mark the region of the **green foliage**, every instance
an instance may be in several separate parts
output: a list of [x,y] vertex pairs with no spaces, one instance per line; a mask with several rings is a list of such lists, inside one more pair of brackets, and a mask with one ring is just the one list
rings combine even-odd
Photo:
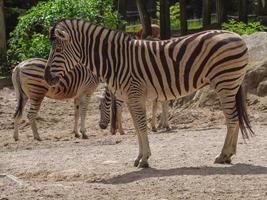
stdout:
[[248,22],[247,24],[243,22],[238,21],[233,19],[231,19],[227,22],[222,24],[222,29],[230,31],[235,32],[241,35],[245,35],[243,34],[249,35],[256,32],[262,31],[266,31],[267,29],[267,27],[264,26],[259,23],[261,22]]
[[[179,20],[180,12],[180,6],[179,2],[176,2],[174,5],[170,6],[170,17],[171,29],[176,29],[176,30],[180,28],[180,18]],[[157,24],[161,23],[159,22],[160,16],[160,5],[158,0],[157,2],[157,9],[156,14],[158,21],[157,19]]]
[[111,0],[101,0],[103,1],[95,0],[50,0],[46,2],[41,2],[26,12],[26,15],[20,17],[17,25],[14,31],[10,35],[10,39],[8,42],[8,60],[10,64],[14,65],[28,58],[36,57],[47,58],[49,53],[50,45],[48,38],[48,28],[58,21],[65,18],[82,18],[94,23],[102,24],[110,28],[116,28],[117,24],[122,23],[121,19],[113,9]]
[[170,6],[170,17],[171,25],[171,29],[178,29],[180,26],[180,18],[179,20],[180,12],[180,6],[179,2],[176,2],[174,5]]

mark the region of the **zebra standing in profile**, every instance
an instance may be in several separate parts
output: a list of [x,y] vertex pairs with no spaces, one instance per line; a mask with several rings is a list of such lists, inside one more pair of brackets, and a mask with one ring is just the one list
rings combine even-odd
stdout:
[[146,110],[145,103],[147,99],[157,99],[161,101],[176,99],[190,94],[209,84],[216,92],[220,99],[227,126],[227,135],[221,153],[215,159],[215,163],[231,163],[231,158],[236,152],[238,133],[240,128],[243,137],[247,138],[249,133],[253,134],[248,118],[241,87],[246,71],[245,67],[248,62],[247,46],[240,36],[231,32],[220,30],[210,30],[165,41],[156,41],[136,40],[121,31],[115,31],[81,20],[63,20],[54,25],[49,33],[52,47],[45,71],[45,79],[49,85],[54,85],[69,71],[78,66],[86,68],[88,66],[94,75],[105,81],[111,91],[118,99],[126,102],[130,111],[138,137],[139,147],[139,153],[134,163],[135,166],[148,167],[148,159],[151,154],[147,133]]
[[12,81],[15,89],[17,100],[17,106],[14,118],[15,119],[14,126],[14,133],[13,137],[17,142],[18,138],[18,127],[26,103],[29,98],[30,102],[30,108],[27,116],[33,133],[34,139],[41,140],[37,130],[36,121],[37,114],[39,110],[44,97],[55,99],[61,99],[74,98],[74,107],[75,111],[74,126],[74,131],[75,137],[80,137],[78,130],[78,125],[79,115],[81,119],[80,130],[83,139],[87,139],[85,125],[85,121],[88,103],[89,103],[90,97],[95,90],[99,82],[97,78],[86,68],[75,68],[67,73],[66,73],[64,77],[56,86],[51,87],[44,81],[44,71],[46,63],[46,60],[38,58],[34,58],[25,61],[17,65],[14,69],[12,75]]

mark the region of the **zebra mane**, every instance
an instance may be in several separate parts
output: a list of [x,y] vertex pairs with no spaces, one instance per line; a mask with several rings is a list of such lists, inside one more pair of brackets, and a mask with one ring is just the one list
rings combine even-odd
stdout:
[[104,28],[108,30],[112,31],[119,34],[123,35],[127,38],[131,40],[132,39],[134,39],[134,36],[131,34],[125,32],[121,30],[115,30],[108,28],[105,27],[105,26],[98,24],[92,23],[86,20],[82,19],[62,19],[57,22],[51,27],[50,26],[49,33],[49,37],[50,41],[54,41],[55,39],[55,33],[56,27],[61,26],[59,25],[63,24],[61,25],[66,24],[66,21],[77,21],[77,22],[81,21],[85,23],[89,23],[89,24]]

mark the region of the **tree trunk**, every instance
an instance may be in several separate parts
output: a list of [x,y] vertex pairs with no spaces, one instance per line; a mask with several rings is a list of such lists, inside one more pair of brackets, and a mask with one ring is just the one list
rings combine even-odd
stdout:
[[0,59],[4,57],[6,50],[6,36],[5,27],[4,10],[4,4],[3,0],[0,0]]
[[[121,15],[123,19],[126,19],[127,13],[126,14],[127,8],[127,0],[118,0],[118,11],[120,15]],[[126,28],[124,24],[121,24],[116,27],[120,30],[121,30],[125,31],[125,27]]]
[[180,0],[180,15],[181,31],[181,35],[185,35],[186,34],[188,30],[187,19],[186,3],[186,0]]
[[211,1],[209,0],[203,0],[202,7],[202,14],[203,26],[204,28],[209,25],[211,24]]
[[170,24],[170,11],[169,0],[160,0],[160,37],[162,40],[167,39],[169,39],[171,37]]
[[257,3],[258,4],[257,9],[257,14],[258,18],[262,25],[263,25],[267,26],[267,0],[258,0]]
[[226,20],[226,15],[224,5],[224,0],[216,0],[216,8],[217,22],[221,28],[222,23]]
[[150,17],[148,13],[145,5],[144,0],[136,0],[136,2],[140,18],[141,23],[143,28],[143,32],[142,33],[141,38],[147,38],[147,37],[152,35],[151,24],[151,22]]
[[248,0],[239,0],[239,20],[244,22],[247,23],[248,21],[248,16],[247,18],[248,12]]
[[258,0],[257,5],[258,3],[258,7],[257,10],[258,12],[256,13],[260,16],[267,15],[267,0]]

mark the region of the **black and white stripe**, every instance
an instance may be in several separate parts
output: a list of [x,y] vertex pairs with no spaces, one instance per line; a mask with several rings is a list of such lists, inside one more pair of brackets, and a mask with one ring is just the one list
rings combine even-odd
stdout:
[[246,72],[245,66],[248,62],[247,46],[240,36],[231,32],[219,30],[211,30],[165,41],[154,41],[136,40],[122,32],[110,30],[90,23],[83,20],[63,20],[51,28],[50,37],[53,45],[46,69],[46,80],[52,85],[61,79],[62,75],[77,66],[84,67],[88,66],[95,75],[106,82],[111,91],[117,98],[126,102],[131,113],[138,137],[139,145],[139,154],[135,162],[135,166],[148,167],[147,160],[151,154],[147,135],[146,114],[145,103],[147,99],[157,99],[161,101],[176,99],[194,92],[208,84],[214,88],[221,101],[227,124],[227,134],[224,146],[220,155],[216,158],[215,162],[220,163],[231,162],[231,156],[235,154],[239,127],[244,137],[248,137],[248,131],[253,133],[250,127],[240,87]]

